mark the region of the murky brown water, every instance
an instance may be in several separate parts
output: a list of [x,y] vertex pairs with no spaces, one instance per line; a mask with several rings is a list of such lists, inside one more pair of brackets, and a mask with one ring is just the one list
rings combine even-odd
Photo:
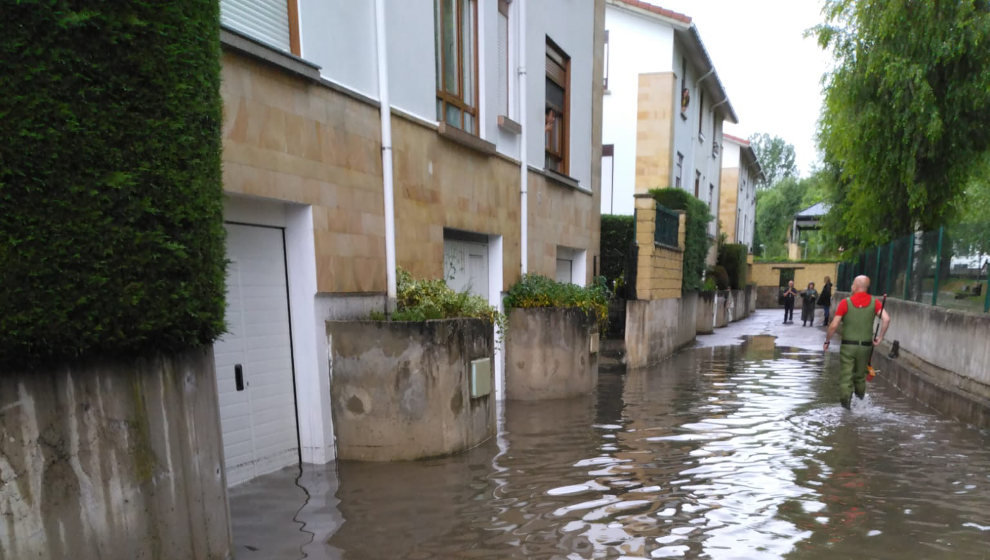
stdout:
[[883,383],[871,383],[869,396],[849,413],[838,407],[833,381],[838,356],[772,347],[772,339],[758,337],[743,346],[687,350],[652,370],[603,375],[595,398],[532,404],[506,403],[499,438],[467,453],[446,459],[394,464],[340,463],[323,468],[308,467],[295,488],[296,497],[278,502],[291,506],[281,513],[248,486],[235,489],[232,507],[264,507],[266,532],[277,524],[278,542],[234,517],[237,558],[447,559],[790,558],[990,559],[990,436],[928,412]]

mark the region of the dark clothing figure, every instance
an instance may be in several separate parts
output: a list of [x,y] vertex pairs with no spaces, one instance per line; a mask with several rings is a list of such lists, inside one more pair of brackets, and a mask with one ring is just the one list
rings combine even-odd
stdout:
[[784,319],[785,324],[793,321],[793,314],[795,299],[797,294],[792,287],[788,287],[786,291],[781,296],[783,301],[785,314]]
[[804,327],[811,323],[813,327],[815,306],[819,295],[817,291],[813,288],[809,288],[800,294],[802,299],[802,311],[801,316]]
[[823,326],[827,326],[830,319],[830,312],[832,289],[832,284],[830,281],[826,281],[818,299],[818,305],[822,307],[824,312],[824,321]]

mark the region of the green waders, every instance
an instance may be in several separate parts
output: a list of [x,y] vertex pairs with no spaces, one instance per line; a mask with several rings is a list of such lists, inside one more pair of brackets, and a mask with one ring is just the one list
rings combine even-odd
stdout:
[[875,312],[875,299],[871,297],[870,302],[866,307],[860,308],[854,307],[850,298],[846,298],[847,311],[842,320],[842,342],[840,350],[840,402],[846,409],[850,407],[851,397],[854,392],[861,400],[865,395],[867,369],[873,350],[873,331]]

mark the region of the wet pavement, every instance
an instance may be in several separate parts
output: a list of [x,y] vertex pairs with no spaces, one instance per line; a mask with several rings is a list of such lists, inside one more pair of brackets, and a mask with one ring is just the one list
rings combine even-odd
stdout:
[[754,316],[699,338],[697,345],[652,368],[601,375],[598,394],[585,398],[537,403],[507,403],[500,411],[499,436],[468,452],[444,459],[384,464],[347,462],[287,469],[230,489],[236,559],[583,559],[678,558],[761,559],[765,558],[990,559],[990,435],[938,416],[883,382],[882,371],[850,413],[837,405],[837,355],[821,353],[824,328],[780,324],[778,311],[758,311]]

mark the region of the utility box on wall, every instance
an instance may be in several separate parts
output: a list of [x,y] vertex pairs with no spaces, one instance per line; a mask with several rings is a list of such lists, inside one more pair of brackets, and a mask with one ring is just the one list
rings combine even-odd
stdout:
[[491,394],[492,386],[492,376],[491,361],[488,357],[474,360],[470,362],[470,398],[477,398]]

